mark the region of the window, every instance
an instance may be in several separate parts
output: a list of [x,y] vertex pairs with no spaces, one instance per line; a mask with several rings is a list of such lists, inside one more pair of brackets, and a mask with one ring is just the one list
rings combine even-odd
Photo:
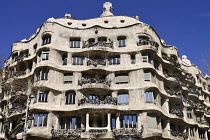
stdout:
[[136,115],[120,115],[120,128],[136,128],[137,126],[137,119]]
[[190,136],[193,137],[195,136],[195,128],[194,127],[190,127]]
[[63,54],[62,57],[62,65],[67,65],[67,61],[68,55],[67,54]]
[[0,133],[4,133],[4,125],[2,119],[0,122]]
[[126,105],[129,104],[129,100],[128,93],[124,93],[122,94],[118,94],[118,105],[124,105],[122,104]]
[[84,57],[82,57],[74,56],[72,59],[72,64],[75,65],[83,65]]
[[33,47],[34,51],[34,55],[36,52],[37,46],[37,42]]
[[105,46],[106,42],[107,42],[107,38],[105,37],[100,37],[99,39],[98,37],[98,42],[99,46]]
[[198,130],[200,140],[201,139],[205,139],[205,131],[203,130]]
[[40,61],[49,60],[49,51],[47,50],[43,51],[42,50],[40,57]]
[[114,57],[109,57],[108,59],[109,65],[116,65],[120,64],[120,56],[112,56]]
[[146,103],[153,103],[154,101],[153,92],[151,91],[147,91],[146,93],[145,91]]
[[150,71],[144,70],[144,81],[152,81],[152,73]]
[[136,62],[135,55],[131,55],[131,64],[135,64]]
[[66,105],[71,104],[75,104],[75,93],[66,93],[65,97],[66,95]]
[[44,69],[40,70],[37,74],[37,81],[44,80],[48,80],[48,70]]
[[159,62],[155,60],[154,61],[154,68],[158,70],[159,68]]
[[90,95],[88,96],[89,102],[89,104],[99,104],[99,97],[95,95]]
[[115,83],[118,84],[124,84],[129,83],[129,78],[128,74],[119,74],[115,76]]
[[74,129],[81,128],[81,118],[79,117],[64,117],[66,118],[62,118],[60,119],[61,129]]
[[39,95],[38,102],[47,102],[48,100],[48,92],[40,92]]
[[51,35],[44,35],[42,38],[42,45],[50,44],[51,42]]
[[16,62],[18,58],[18,53],[14,53],[12,56],[12,63]]
[[111,116],[111,126],[112,128],[116,128],[116,120],[115,116]]
[[118,47],[125,47],[126,45],[126,38],[125,37],[123,38],[118,38]]
[[147,114],[147,124],[148,128],[158,129],[157,128],[157,123],[156,114],[152,113],[151,114]]
[[72,79],[73,75],[72,73],[68,73],[64,74],[64,84],[71,84],[72,83]]
[[47,126],[47,120],[48,114],[34,114],[34,127],[42,127]]
[[91,38],[88,40],[89,46],[90,47],[94,46],[95,40],[94,38]]
[[151,63],[151,57],[150,53],[142,53],[142,62],[146,62]]
[[192,119],[192,109],[187,109],[187,117],[191,119]]
[[80,48],[80,38],[73,38],[71,39],[70,40],[70,48]]

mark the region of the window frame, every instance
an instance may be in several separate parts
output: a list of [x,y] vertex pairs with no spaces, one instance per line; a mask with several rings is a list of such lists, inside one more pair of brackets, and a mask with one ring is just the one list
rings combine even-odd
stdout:
[[[47,127],[48,119],[48,113],[36,113],[35,115],[34,113],[33,127]],[[37,119],[37,120],[34,119],[38,118]],[[40,120],[41,117],[41,122]],[[36,126],[35,124],[36,122]]]
[[43,91],[45,92],[39,92],[38,95],[38,102],[41,103],[47,103],[48,102],[48,98],[49,92],[47,91]]
[[49,34],[45,34],[47,35],[43,35],[42,38],[42,47],[44,45],[51,44],[51,35]]
[[65,94],[65,105],[70,105],[75,104],[76,96],[77,95],[73,92],[69,92]]
[[84,58],[85,60],[84,56],[73,56],[72,59],[72,65],[84,65]]
[[118,37],[117,41],[118,39],[118,47],[126,47],[126,37]]
[[79,38],[70,38],[70,48],[80,48],[81,46],[81,39]]
[[118,93],[117,98],[117,104],[120,105],[129,105],[129,93]]

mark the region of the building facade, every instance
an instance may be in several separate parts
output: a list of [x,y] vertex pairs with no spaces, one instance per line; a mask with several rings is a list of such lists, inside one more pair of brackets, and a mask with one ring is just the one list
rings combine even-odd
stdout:
[[168,46],[158,35],[152,27],[140,21],[138,17],[116,16],[112,15],[112,3],[106,2],[103,7],[104,10],[101,17],[87,20],[80,20],[72,19],[70,14],[66,14],[64,18],[55,19],[53,18],[48,19],[28,40],[23,40],[12,45],[12,51],[10,56],[5,62],[4,76],[1,94],[1,101],[0,138],[21,139],[27,132],[27,139],[34,140],[38,140],[53,139],[57,140],[64,139],[71,139],[84,140],[89,139],[100,140],[138,140],[143,139],[147,140],[176,139],[193,140],[208,139],[209,122],[210,112],[210,82],[208,77],[203,77],[199,69],[188,60],[186,56],[179,57],[177,48],[173,46]]

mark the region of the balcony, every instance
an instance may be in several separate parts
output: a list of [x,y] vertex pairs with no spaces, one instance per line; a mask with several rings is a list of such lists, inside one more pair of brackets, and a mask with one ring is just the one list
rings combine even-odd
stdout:
[[80,105],[78,106],[87,104],[100,105],[106,105],[104,104],[111,105],[117,105],[117,98],[115,97],[107,97],[103,100],[102,100],[98,98],[93,99],[89,99],[85,97],[80,100],[78,100],[78,105]]
[[169,88],[165,88],[165,90],[169,95],[174,96],[172,95],[179,96],[180,98],[181,94],[181,89],[179,88],[175,88],[171,89]]
[[201,95],[198,89],[195,89],[190,87],[188,88],[189,90],[189,96],[191,94],[196,96],[200,96]]
[[185,73],[186,77],[185,79],[190,82],[194,83],[195,85],[195,78],[191,75],[193,74],[187,73]]
[[94,136],[99,137],[101,135],[105,135],[108,131],[107,127],[103,127],[99,128],[100,127],[93,128],[95,127],[90,127],[89,129],[89,133],[92,135],[96,135]]
[[92,65],[96,67],[99,65],[105,66],[106,64],[106,60],[98,59],[94,60],[90,59],[87,61],[87,66]]
[[52,136],[52,138],[64,138],[73,139],[80,138],[81,134],[81,132],[84,130],[80,129],[56,129],[52,128],[51,132]]
[[137,41],[137,46],[148,45],[154,46],[157,50],[159,46],[159,44],[157,42],[149,40],[141,39],[139,39],[138,43]]
[[178,68],[182,67],[181,66],[178,62],[177,60],[177,56],[173,55],[167,56],[169,55],[163,54],[162,53],[162,58],[165,60],[170,62],[170,63]]
[[203,125],[209,125],[209,123],[205,120],[197,120],[197,122]]
[[183,117],[183,111],[181,109],[171,108],[170,110],[169,108],[169,113],[177,115],[179,117]]
[[166,78],[170,78],[168,77],[174,78],[178,80],[179,78],[179,77],[178,73],[174,72],[170,72],[166,70],[164,70],[163,73]]
[[189,137],[188,132],[184,132],[169,130],[171,131],[171,135],[175,137],[184,137],[182,138],[187,139]]
[[109,81],[108,78],[104,78],[101,76],[95,75],[97,76],[90,76],[82,77],[81,80],[78,81],[78,84],[84,88],[109,88],[111,83],[110,79]]
[[138,128],[124,128],[116,129],[118,128],[112,129],[113,137],[118,138],[128,138],[132,137],[141,138],[142,136],[143,131],[144,129],[142,124],[140,131]]
[[18,103],[14,104],[14,102],[11,108],[9,108],[8,113],[10,115],[13,113],[22,113],[24,109],[25,111],[26,107],[26,106],[27,105]]
[[108,41],[101,41],[95,42],[83,41],[83,44],[82,48],[87,48],[96,47],[100,47],[113,48],[113,41],[109,39]]

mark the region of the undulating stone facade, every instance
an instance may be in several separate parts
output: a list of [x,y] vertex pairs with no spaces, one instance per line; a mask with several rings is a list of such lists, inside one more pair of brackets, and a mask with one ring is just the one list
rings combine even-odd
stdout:
[[[55,139],[53,140],[68,139],[86,140],[89,139],[97,140],[101,139],[106,140],[132,140],[149,139],[153,140],[170,139],[178,139],[193,140],[208,139],[208,135],[210,111],[210,82],[208,77],[203,77],[199,69],[188,60],[186,56],[179,58],[177,48],[173,46],[168,46],[158,35],[152,27],[140,21],[138,17],[114,16],[112,12],[112,4],[106,1],[103,8],[104,10],[101,17],[87,20],[80,20],[72,19],[70,14],[66,14],[64,18],[55,19],[53,18],[48,19],[29,39],[16,42],[12,45],[12,51],[10,56],[5,62],[4,76],[1,94],[1,101],[0,138],[9,137],[12,139],[22,139],[24,132],[27,132],[27,139],[36,140]],[[25,126],[25,131],[24,130],[24,122],[28,122]]]

